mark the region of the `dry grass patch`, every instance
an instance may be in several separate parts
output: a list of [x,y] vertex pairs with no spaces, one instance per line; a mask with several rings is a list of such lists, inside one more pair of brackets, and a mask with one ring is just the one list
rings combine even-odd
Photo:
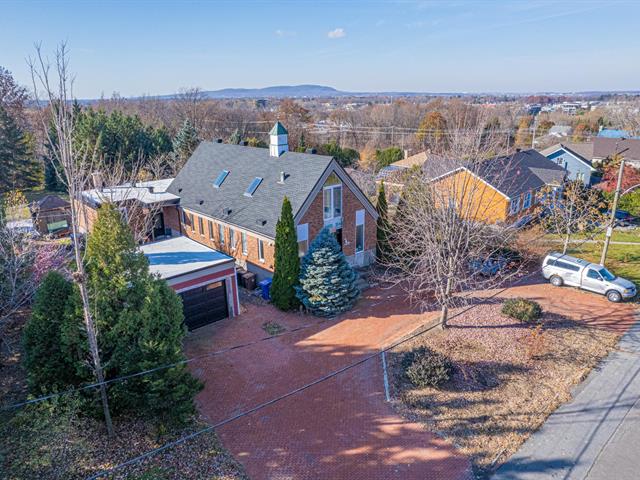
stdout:
[[[392,391],[397,406],[403,415],[427,424],[428,428],[447,438],[471,458],[477,473],[483,477],[511,456],[559,405],[569,400],[571,388],[585,378],[589,371],[616,345],[618,334],[603,330],[589,329],[577,322],[546,313],[541,317],[542,325],[537,327],[520,323],[501,314],[499,303],[481,305],[450,321],[450,328],[420,337],[399,347],[390,355],[389,362],[393,380]],[[444,354],[454,363],[453,374],[450,381],[438,388],[414,388],[402,371],[402,360],[407,352],[424,346]]]
[[[42,405],[24,410],[12,418],[1,418],[0,434],[4,440],[0,452],[0,478],[10,480],[30,478],[46,480],[63,479],[83,479],[172,441],[206,427],[203,422],[195,422],[185,428],[166,431],[157,427],[151,422],[140,419],[117,418],[114,422],[115,438],[109,439],[105,433],[104,424],[98,420],[74,415],[73,402],[69,401],[64,405]],[[227,480],[245,479],[242,468],[221,445],[214,432],[207,432],[185,443],[160,453],[105,477],[113,479],[137,479],[176,480],[188,478]]]

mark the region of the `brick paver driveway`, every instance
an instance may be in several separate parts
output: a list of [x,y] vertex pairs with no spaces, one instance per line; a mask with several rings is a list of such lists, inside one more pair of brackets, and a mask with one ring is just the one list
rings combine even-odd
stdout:
[[[251,479],[389,479],[452,480],[471,477],[469,462],[448,443],[425,430],[423,426],[400,418],[385,400],[381,362],[379,356],[339,375],[219,428],[218,432],[224,444],[244,466]],[[418,315],[388,291],[370,289],[352,313],[334,320],[321,321],[313,317],[279,313],[270,306],[246,305],[247,311],[237,318],[216,323],[190,334],[187,340],[187,355],[192,356],[265,337],[261,327],[263,322],[273,320],[290,329],[308,325],[312,326],[280,337],[200,360],[192,364],[192,371],[205,382],[205,389],[197,398],[199,409],[210,423],[215,423],[275,398],[378,351],[381,347],[421,326],[428,317]]]
[[[244,466],[252,479],[360,479],[453,480],[471,477],[469,462],[447,442],[426,431],[424,427],[398,416],[385,400],[381,363],[378,357],[350,370],[219,428],[218,432],[224,444]],[[215,423],[269,401],[369,355],[432,320],[436,314],[419,315],[408,306],[402,296],[384,290],[370,289],[366,293],[354,311],[337,319],[323,321],[313,317],[281,313],[269,306],[259,307],[247,304],[247,311],[237,318],[216,323],[190,334],[187,340],[187,355],[192,356],[244,343],[257,343],[192,363],[192,371],[205,382],[205,389],[197,398],[199,409],[210,423]],[[633,306],[608,303],[604,297],[568,288],[555,288],[544,282],[541,277],[501,292],[499,296],[522,296],[539,301],[546,310],[601,328],[625,330],[633,323]],[[276,321],[290,330],[307,327],[267,341],[256,341],[265,336],[260,325],[269,320]],[[478,292],[479,299],[494,292]]]

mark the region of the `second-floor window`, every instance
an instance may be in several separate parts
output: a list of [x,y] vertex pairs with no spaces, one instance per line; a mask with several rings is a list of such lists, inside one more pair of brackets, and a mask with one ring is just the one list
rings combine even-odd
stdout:
[[232,250],[235,250],[235,230],[234,230],[230,228],[229,231],[229,244]]
[[529,208],[531,205],[531,200],[532,196],[531,192],[528,192],[525,196],[523,206],[524,210],[525,209]]
[[263,240],[259,239],[258,240],[258,257],[261,262],[264,262],[265,258],[264,257],[264,244]]
[[219,241],[220,245],[224,245],[225,243],[224,231],[224,227],[222,224],[218,224],[219,236]]
[[204,227],[204,222],[202,217],[198,217],[199,231],[202,236],[206,235],[205,234]]
[[208,222],[209,238],[212,242],[214,239],[214,231],[213,222],[209,221]]
[[338,184],[329,186],[323,188],[323,204],[324,220],[329,220],[341,217],[342,215],[342,185]]
[[195,232],[195,227],[194,218],[193,214],[188,214],[189,222],[192,232]]

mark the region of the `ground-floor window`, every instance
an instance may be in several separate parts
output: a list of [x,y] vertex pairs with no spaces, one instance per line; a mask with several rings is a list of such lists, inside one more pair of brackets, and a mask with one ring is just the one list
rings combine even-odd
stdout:
[[247,240],[247,236],[246,232],[242,232],[241,235],[241,242],[242,254],[247,256],[248,252]]
[[364,249],[364,224],[365,210],[357,210],[356,213],[356,227],[355,250],[356,253],[362,252]]
[[520,197],[515,197],[517,198],[512,199],[510,205],[510,213],[513,214],[517,213],[520,209]]
[[298,249],[298,253],[300,257],[304,256],[308,249],[308,224],[302,224],[297,226],[296,233],[297,233]]
[[219,243],[220,245],[224,245],[225,244],[224,231],[224,227],[222,224],[218,224],[219,236]]

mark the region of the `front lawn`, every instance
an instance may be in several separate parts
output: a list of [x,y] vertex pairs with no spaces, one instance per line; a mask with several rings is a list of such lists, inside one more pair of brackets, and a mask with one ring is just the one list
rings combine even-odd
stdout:
[[[612,236],[612,241],[619,242],[636,242],[640,243],[640,229],[625,231],[614,229]],[[580,243],[584,240],[590,240],[603,241],[605,237],[605,233],[604,232],[596,234],[588,232],[586,233],[576,233],[571,235],[570,239],[571,243]],[[557,234],[548,234],[546,238],[551,238],[564,241],[564,236]]]
[[[640,245],[630,245],[610,244],[607,256],[606,267],[614,274],[628,279],[632,281],[640,288]],[[570,248],[567,253],[599,264],[602,250],[602,243],[598,242],[593,244],[585,244],[581,245],[577,248]]]
[[[426,424],[427,428],[448,439],[472,460],[476,473],[483,478],[510,457],[559,405],[569,400],[571,388],[584,379],[589,372],[616,344],[618,333],[587,328],[584,324],[546,312],[539,323],[522,323],[502,315],[500,302],[479,305],[451,321],[449,329],[421,336],[391,352],[389,359],[394,403],[403,415]],[[402,366],[407,353],[424,346],[447,357],[452,366],[451,379],[438,387],[418,388],[411,383]]]

